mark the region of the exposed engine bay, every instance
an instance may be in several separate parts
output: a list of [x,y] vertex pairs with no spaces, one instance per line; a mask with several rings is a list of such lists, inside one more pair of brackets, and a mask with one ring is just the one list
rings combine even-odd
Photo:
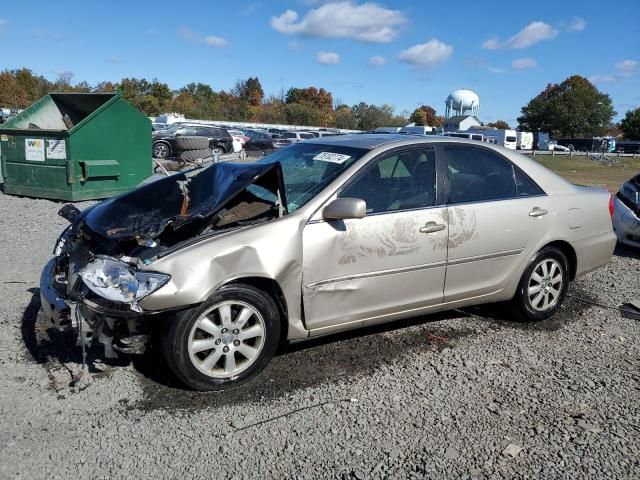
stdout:
[[125,194],[101,202],[83,211],[66,204],[58,213],[71,223],[58,240],[54,252],[55,257],[43,274],[55,298],[69,307],[52,317],[60,329],[72,328],[78,332],[78,344],[85,346],[97,341],[104,345],[105,357],[117,357],[116,351],[127,353],[142,353],[149,339],[148,318],[164,313],[144,311],[137,303],[166,284],[171,279],[169,275],[151,270],[154,260],[201,240],[275,219],[287,214],[281,167],[278,162],[265,164],[215,163],[204,169],[197,169],[169,176],[145,185]]

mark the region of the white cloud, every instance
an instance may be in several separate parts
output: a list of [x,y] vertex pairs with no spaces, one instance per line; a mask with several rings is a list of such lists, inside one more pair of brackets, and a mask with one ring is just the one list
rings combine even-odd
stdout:
[[387,9],[374,3],[368,3],[358,4],[352,1],[342,1],[324,4],[306,13],[303,18],[299,18],[299,14],[292,10],[287,10],[279,16],[271,17],[271,26],[276,30],[282,33],[321,38],[347,38],[365,42],[378,43],[387,43],[391,41],[397,36],[399,27],[407,21],[404,14],[398,10]]
[[420,67],[431,67],[445,60],[450,57],[453,51],[453,47],[442,42],[436,39],[433,39],[426,43],[415,45],[401,52],[398,56],[399,60],[406,63]]
[[517,59],[512,61],[512,67],[517,70],[527,69],[537,67],[537,63],[536,60],[526,57],[528,58],[523,58]]
[[495,37],[493,37],[486,40],[486,41],[482,43],[482,48],[493,50],[497,49],[499,45],[498,43],[498,39]]
[[211,35],[209,36],[204,37],[203,42],[204,44],[215,47],[219,48],[223,47],[227,47],[229,45],[228,41],[221,37]]
[[112,56],[107,59],[108,64],[109,63],[114,64],[122,64],[123,62],[121,58],[114,56]]
[[586,22],[583,18],[579,17],[573,17],[570,22],[568,27],[570,31],[581,31],[585,30],[586,26]]
[[558,34],[558,31],[550,25],[541,21],[532,22],[511,38],[503,42],[499,42],[497,38],[493,37],[485,41],[482,45],[483,48],[493,50],[498,48],[517,49],[522,49],[527,48],[541,41],[552,39]]
[[595,84],[610,83],[614,81],[615,79],[615,75],[608,74],[606,75],[594,75],[589,77],[588,80],[593,83]]
[[315,58],[317,63],[328,65],[332,65],[340,63],[340,57],[337,53],[329,51],[318,51]]
[[295,41],[291,41],[293,42],[289,42],[288,47],[289,50],[296,51],[301,49],[301,47],[299,43]]
[[617,62],[614,66],[617,71],[620,72],[620,76],[629,76],[635,71],[638,66],[638,62],[634,60],[627,59],[622,61]]
[[498,74],[505,73],[506,71],[505,69],[496,67],[488,66],[486,68],[489,72]]
[[369,66],[374,67],[381,67],[386,64],[386,60],[384,57],[380,56],[371,56],[369,60]]

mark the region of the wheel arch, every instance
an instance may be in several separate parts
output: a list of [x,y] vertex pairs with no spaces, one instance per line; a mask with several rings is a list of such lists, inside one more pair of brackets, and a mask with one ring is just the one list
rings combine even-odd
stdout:
[[560,250],[567,258],[569,265],[569,276],[570,280],[574,280],[576,275],[577,269],[577,255],[575,250],[572,245],[568,242],[561,240],[556,240],[551,242],[544,245],[540,250],[547,247],[554,247]]
[[272,298],[276,305],[280,314],[281,322],[281,342],[285,341],[288,337],[288,310],[285,296],[282,289],[276,280],[268,277],[252,276],[248,277],[242,277],[236,278],[218,287],[223,288],[232,285],[248,285],[265,292]]

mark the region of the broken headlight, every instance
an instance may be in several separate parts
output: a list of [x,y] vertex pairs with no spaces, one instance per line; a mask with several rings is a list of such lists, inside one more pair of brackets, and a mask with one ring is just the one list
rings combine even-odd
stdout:
[[108,300],[126,303],[135,303],[165,285],[170,278],[167,274],[152,272],[141,272],[132,270],[127,264],[108,257],[98,257],[78,272],[87,287],[96,294]]

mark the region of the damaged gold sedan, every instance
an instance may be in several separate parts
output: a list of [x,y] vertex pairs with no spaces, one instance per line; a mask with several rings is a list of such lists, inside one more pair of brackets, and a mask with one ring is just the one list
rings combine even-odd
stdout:
[[161,328],[160,343],[170,369],[187,385],[198,390],[220,389],[245,381],[264,368],[282,342],[293,341],[406,317],[489,302],[503,302],[518,320],[545,320],[560,308],[570,281],[609,262],[616,241],[611,222],[611,196],[604,190],[574,186],[530,159],[504,148],[463,140],[390,135],[358,135],[320,138],[286,147],[255,164],[220,163],[167,177],[81,211],[66,205],[59,213],[72,223],[61,236],[40,280],[43,310],[59,328],[75,329],[80,344],[101,343],[107,357],[144,352],[155,326]]

